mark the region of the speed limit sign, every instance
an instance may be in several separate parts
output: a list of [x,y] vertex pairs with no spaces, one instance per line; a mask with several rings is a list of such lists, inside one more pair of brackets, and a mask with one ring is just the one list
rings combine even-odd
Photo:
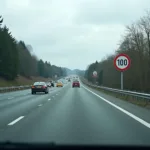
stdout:
[[125,54],[120,54],[116,56],[114,60],[114,65],[117,70],[121,71],[121,88],[123,91],[123,71],[125,71],[130,67],[131,61],[129,56]]
[[116,69],[120,71],[124,71],[128,69],[130,67],[131,61],[128,55],[124,54],[120,54],[116,56],[114,60],[114,65]]
[[97,77],[97,71],[94,71],[93,73],[93,77]]

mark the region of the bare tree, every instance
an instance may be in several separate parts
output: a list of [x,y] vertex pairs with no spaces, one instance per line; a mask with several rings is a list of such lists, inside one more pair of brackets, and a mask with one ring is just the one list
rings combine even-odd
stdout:
[[[150,13],[147,12],[146,16],[142,17],[141,19],[130,25],[126,27],[127,31],[127,32],[122,39],[118,49],[115,53],[115,55],[119,54],[120,53],[125,53],[129,55],[131,59],[131,65],[130,69],[124,72],[124,88],[126,89],[140,91],[150,92],[150,88],[149,84],[150,80],[149,75],[150,77]],[[120,72],[114,69],[113,63],[114,55],[112,55],[99,62],[98,68],[97,69],[98,73],[103,72],[103,78],[101,74],[99,74],[100,83],[102,82],[104,86],[112,87],[116,88],[120,88]],[[92,63],[88,69],[88,74],[90,75],[92,70]]]
[[144,32],[146,33],[148,46],[148,53],[150,57],[150,12],[147,12],[147,15],[141,18],[139,24],[139,25]]

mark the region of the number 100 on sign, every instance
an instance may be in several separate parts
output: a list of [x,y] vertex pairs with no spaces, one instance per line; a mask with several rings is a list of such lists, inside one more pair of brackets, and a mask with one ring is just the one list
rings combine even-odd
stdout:
[[130,61],[131,63],[129,56],[125,54],[120,54],[117,56],[116,57],[114,60],[114,64],[117,70],[122,71],[123,71],[127,70],[130,66]]

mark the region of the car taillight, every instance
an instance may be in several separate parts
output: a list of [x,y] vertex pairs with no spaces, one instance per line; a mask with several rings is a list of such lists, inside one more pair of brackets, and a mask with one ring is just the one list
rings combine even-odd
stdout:
[[47,86],[43,86],[41,87],[45,89],[46,87]]
[[32,86],[32,88],[35,88],[35,86]]

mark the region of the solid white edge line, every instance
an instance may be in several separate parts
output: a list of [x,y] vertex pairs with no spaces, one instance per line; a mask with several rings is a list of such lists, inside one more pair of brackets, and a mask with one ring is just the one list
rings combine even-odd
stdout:
[[100,98],[104,101],[111,105],[117,109],[121,111],[135,120],[147,127],[150,128],[150,123],[149,123],[138,117],[124,109],[116,105],[104,98],[95,93],[82,85],[83,87],[84,88],[96,96]]
[[20,116],[20,117],[16,119],[8,124],[9,126],[13,125],[19,121],[24,118],[24,116]]

